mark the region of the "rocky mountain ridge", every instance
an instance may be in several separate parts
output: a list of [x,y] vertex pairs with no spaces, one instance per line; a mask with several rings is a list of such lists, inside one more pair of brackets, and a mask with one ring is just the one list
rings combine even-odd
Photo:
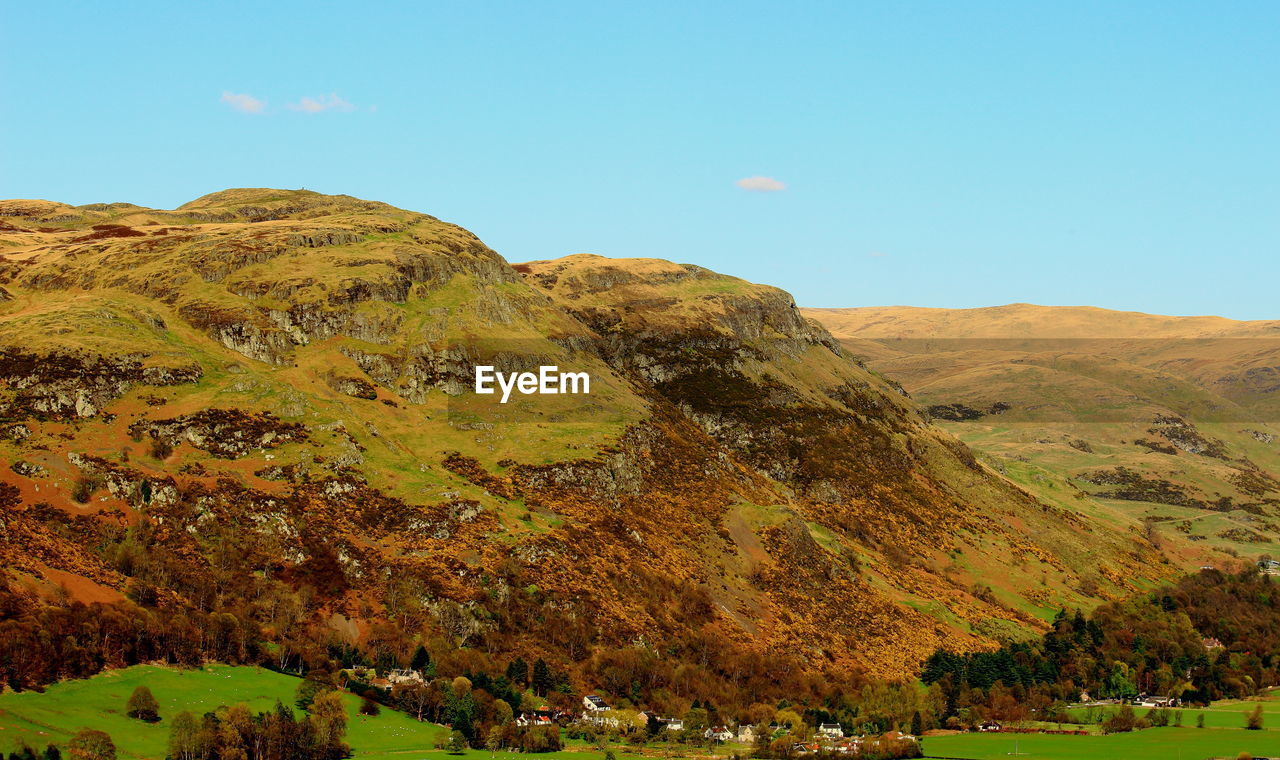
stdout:
[[[511,266],[467,231],[431,217],[345,196],[253,189],[218,192],[168,212],[115,203],[76,207],[37,201],[0,201],[0,404],[3,555],[10,585],[47,598],[138,598],[150,604],[245,608],[283,635],[302,625],[364,639],[386,627],[442,632],[461,644],[573,663],[608,648],[655,648],[710,635],[745,653],[784,653],[808,670],[906,677],[941,643],[967,650],[1034,633],[1063,605],[1085,605],[1175,572],[1137,530],[1093,523],[1069,504],[1036,499],[938,427],[891,381],[864,367],[781,290],[658,259],[614,260],[585,255]],[[516,367],[549,362],[592,373],[591,397],[541,397],[500,405],[468,389],[477,362]]]

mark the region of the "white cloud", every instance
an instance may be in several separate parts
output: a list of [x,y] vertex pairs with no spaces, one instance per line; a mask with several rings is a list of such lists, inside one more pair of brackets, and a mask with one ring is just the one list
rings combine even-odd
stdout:
[[240,94],[224,91],[221,97],[221,101],[236,110],[246,113],[258,114],[264,111],[266,104],[265,100],[261,100],[248,94]]
[[317,113],[328,110],[335,110],[345,112],[353,111],[356,107],[333,92],[328,95],[315,98],[303,96],[299,102],[287,104],[289,109],[306,113]]
[[774,192],[781,191],[786,189],[786,185],[780,181],[771,177],[761,176],[753,176],[737,180],[736,185],[741,189],[754,192]]

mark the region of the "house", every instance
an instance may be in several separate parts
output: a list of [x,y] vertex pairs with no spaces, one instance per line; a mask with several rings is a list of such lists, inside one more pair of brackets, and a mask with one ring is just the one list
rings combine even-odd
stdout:
[[753,744],[756,740],[757,733],[754,727],[750,724],[743,724],[738,727],[737,736],[737,741],[742,743]]
[[816,743],[808,743],[799,742],[792,744],[791,749],[792,754],[797,755],[803,755],[815,753],[818,751],[819,747]]
[[900,731],[894,730],[883,735],[882,740],[885,740],[893,742],[915,742],[919,740],[914,735],[908,734]]
[[1178,699],[1164,696],[1143,696],[1139,702],[1139,706],[1150,707],[1174,707],[1178,706]]
[[421,673],[415,670],[401,669],[388,671],[387,680],[393,685],[404,683],[426,683]]
[[680,731],[684,729],[683,719],[679,718],[664,718],[660,717],[655,719],[661,725],[662,730],[673,731]]
[[553,711],[549,710],[532,710],[521,714],[516,720],[516,724],[521,727],[534,726],[550,726],[554,721],[555,715]]
[[838,754],[848,754],[859,755],[863,752],[864,737],[858,736],[847,739],[842,739],[834,742],[827,746],[827,751],[833,751]]
[[721,742],[731,741],[734,737],[734,733],[725,726],[716,726],[705,730],[703,734],[704,738],[710,739]]
[[1202,639],[1203,646],[1208,650],[1224,648],[1224,644],[1216,637],[1211,637]]
[[1272,575],[1276,575],[1280,574],[1280,561],[1272,559],[1262,559],[1257,562],[1258,568],[1265,574]]
[[840,724],[836,723],[822,723],[818,728],[818,735],[825,738],[833,738],[838,739],[844,737],[844,733]]
[[612,708],[598,695],[588,695],[583,697],[583,704],[584,708],[587,713],[602,713]]
[[997,722],[991,720],[987,720],[980,724],[978,728],[979,732],[999,732],[1002,730],[1002,726]]

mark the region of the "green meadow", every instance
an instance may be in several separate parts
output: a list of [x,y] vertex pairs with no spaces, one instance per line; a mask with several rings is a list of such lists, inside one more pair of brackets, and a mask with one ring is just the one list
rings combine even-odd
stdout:
[[[197,715],[243,701],[255,712],[272,709],[277,700],[292,706],[298,679],[260,668],[212,665],[195,671],[152,666],[138,666],[81,680],[65,681],[51,686],[44,692],[0,693],[0,750],[9,752],[23,740],[39,750],[49,743],[64,744],[79,728],[101,729],[111,735],[122,758],[163,758],[166,754],[170,719],[180,711],[189,710]],[[405,714],[386,709],[374,717],[358,715],[359,698],[346,694],[349,716],[347,740],[357,757],[398,757],[432,748],[445,728],[433,724],[420,723]],[[125,716],[125,703],[138,685],[148,685],[161,707],[161,722],[151,725]]]
[[[1280,729],[1280,699],[1266,698],[1249,700],[1222,700],[1206,708],[1191,707],[1170,711],[1171,715],[1181,711],[1183,727],[1196,727],[1198,715],[1203,714],[1205,727],[1212,728],[1244,729],[1246,714],[1251,712],[1260,704],[1263,708],[1264,719],[1263,724],[1264,729]],[[1076,708],[1069,711],[1070,716],[1077,721],[1088,724],[1097,723],[1109,717],[1114,711],[1113,706],[1103,708]],[[1135,714],[1139,717],[1146,716],[1151,708],[1135,708]]]
[[[64,745],[81,728],[94,728],[111,734],[120,759],[162,760],[166,753],[171,719],[184,709],[199,714],[242,702],[255,712],[273,709],[277,700],[292,706],[299,679],[260,668],[213,665],[198,669],[180,669],[156,666],[137,666],[98,675],[88,679],[65,681],[51,686],[44,692],[0,693],[0,752],[8,753],[24,742],[40,751],[49,743]],[[434,746],[447,740],[447,727],[415,720],[408,715],[384,707],[376,717],[359,715],[359,697],[344,693],[349,718],[346,740],[356,758],[397,758],[405,760],[430,756],[466,760],[516,760],[518,754],[469,750],[460,755],[449,755]],[[125,705],[131,693],[139,684],[149,686],[161,708],[161,722],[149,724],[127,717]],[[566,751],[538,756],[550,760],[571,755],[574,760],[602,760],[604,754],[580,742],[566,742]],[[615,753],[625,754],[620,746]]]
[[1235,759],[1242,751],[1257,756],[1280,756],[1280,730],[1247,731],[1243,728],[1151,728],[1138,732],[1107,735],[1073,736],[1035,734],[973,733],[925,737],[925,757],[964,758],[974,760],[1005,760],[1014,756],[1026,760],[1202,760],[1215,757]]
[[[1242,753],[1263,757],[1280,755],[1280,699],[1266,698],[1257,700],[1224,700],[1209,707],[1181,709],[1183,727],[1164,727],[1110,735],[1069,736],[1036,734],[976,733],[925,737],[925,756],[967,758],[978,760],[1018,757],[1034,760],[1082,759],[1165,760],[1201,760],[1214,757],[1234,759]],[[1087,724],[1093,724],[1109,716],[1116,708],[1076,708],[1070,711],[1072,718]],[[1252,711],[1261,704],[1264,712],[1263,731],[1244,730],[1246,714]],[[1204,715],[1204,728],[1195,727],[1199,715]],[[1136,708],[1138,717],[1146,715],[1150,708]]]

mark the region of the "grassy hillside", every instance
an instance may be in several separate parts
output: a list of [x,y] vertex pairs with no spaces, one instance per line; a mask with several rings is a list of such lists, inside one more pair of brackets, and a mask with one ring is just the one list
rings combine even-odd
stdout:
[[[750,682],[775,691],[818,688],[803,675],[908,677],[942,643],[970,651],[1042,631],[1055,611],[1142,589],[1174,573],[1145,538],[1120,519],[1096,521],[1057,491],[1038,498],[1006,468],[982,460],[937,425],[894,382],[860,364],[780,290],[672,262],[579,256],[512,266],[468,231],[430,216],[359,199],[300,191],[245,189],[214,193],[170,211],[114,203],[74,207],[43,201],[0,201],[0,500],[7,540],[0,543],[8,587],[34,602],[139,600],[146,606],[226,612],[274,642],[364,645],[371,640],[400,660],[422,642],[442,652],[469,646],[496,660],[547,658],[587,690],[606,680],[613,654],[660,646],[668,663],[696,662],[703,676],[648,683],[645,695],[674,713],[698,701],[743,702]],[[481,363],[511,371],[551,364],[592,375],[590,396],[520,396],[507,405],[473,392],[473,370]],[[37,662],[21,677],[48,678]]]
[[[166,756],[171,717],[184,710],[200,715],[220,707],[245,702],[254,713],[272,710],[277,700],[292,707],[299,679],[258,668],[213,665],[192,671],[153,666],[137,666],[85,679],[62,682],[49,687],[46,692],[0,693],[0,750],[8,751],[22,741],[40,750],[49,743],[63,744],[82,727],[103,730],[112,736],[121,757],[160,760]],[[359,699],[350,694],[343,696],[348,708],[348,742],[356,758],[378,758],[430,752],[445,728],[429,723],[421,723],[400,712],[384,709],[377,717],[359,715]],[[142,684],[150,688],[160,705],[161,722],[150,724],[127,717],[125,704],[133,690]]]
[[1238,322],[1216,317],[1168,317],[1080,307],[1042,307],[1020,304],[986,309],[953,310],[898,307],[806,310],[876,369],[898,380],[944,427],[990,457],[990,463],[1045,499],[1072,502],[1099,520],[1153,536],[1173,561],[1187,567],[1224,562],[1224,553],[1250,557],[1272,553],[1280,534],[1280,381],[1280,322]]

